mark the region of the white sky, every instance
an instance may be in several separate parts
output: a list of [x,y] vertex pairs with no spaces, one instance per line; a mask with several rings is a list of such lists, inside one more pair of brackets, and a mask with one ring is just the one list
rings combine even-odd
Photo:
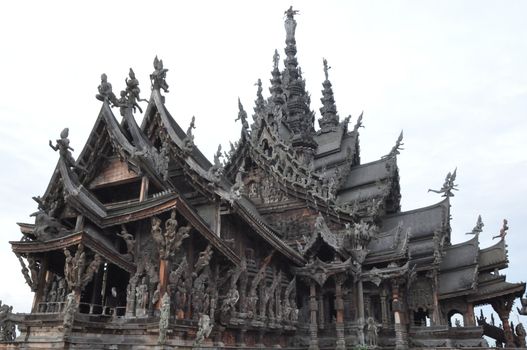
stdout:
[[55,140],[62,129],[68,125],[75,157],[82,148],[100,109],[100,102],[95,99],[101,73],[106,72],[117,94],[122,88],[129,68],[133,67],[141,84],[143,97],[148,99],[153,58],[157,53],[169,70],[167,78],[170,88],[165,105],[185,130],[192,116],[196,116],[196,143],[210,159],[220,141],[226,147],[239,136],[240,125],[235,123],[238,95],[248,112],[252,112],[256,80],[261,77],[267,97],[273,52],[276,47],[284,58],[283,12],[292,4],[299,11],[297,33],[298,59],[312,97],[311,107],[318,114],[323,77],[322,58],[328,59],[337,106],[341,119],[352,113],[352,124],[363,109],[365,129],[361,129],[362,162],[374,161],[389,151],[402,128],[405,135],[405,149],[399,157],[403,211],[436,203],[441,197],[427,192],[427,188],[440,188],[447,172],[457,167],[459,189],[452,201],[453,242],[464,241],[480,213],[486,225],[480,239],[482,248],[491,244],[491,236],[497,234],[503,218],[509,218],[510,230],[507,240],[511,266],[506,273],[509,281],[525,280],[523,270],[527,259],[522,253],[526,239],[525,206],[527,165],[526,140],[527,74],[526,1],[443,1],[240,1],[150,2],[118,1],[67,2],[47,1],[12,1],[0,3],[0,37],[2,48],[0,59],[0,160],[2,165],[0,195],[0,223],[3,234],[0,244],[3,282],[0,286],[0,299],[14,306],[18,312],[30,310],[32,296],[7,241],[19,239],[20,235],[16,222],[29,222],[36,205],[30,197],[44,193],[58,156],[46,145],[49,139]]

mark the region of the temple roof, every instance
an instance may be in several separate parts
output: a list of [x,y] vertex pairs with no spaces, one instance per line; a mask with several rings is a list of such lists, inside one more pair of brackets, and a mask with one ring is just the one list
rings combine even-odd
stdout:
[[478,259],[480,271],[489,271],[497,269],[505,269],[508,265],[508,259],[506,246],[504,238],[500,240],[500,241],[492,246],[486,248],[479,251],[479,259]]

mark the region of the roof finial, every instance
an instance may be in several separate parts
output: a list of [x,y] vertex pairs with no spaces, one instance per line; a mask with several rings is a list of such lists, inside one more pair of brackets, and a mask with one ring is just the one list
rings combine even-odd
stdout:
[[328,66],[327,60],[323,57],[323,62],[325,78],[323,85],[322,96],[321,101],[323,105],[320,109],[321,115],[322,113],[322,118],[318,120],[320,125],[321,129],[326,129],[330,128],[335,127],[339,124],[339,118],[338,116],[331,83],[328,79],[328,70],[332,67]]
[[501,230],[500,228],[500,233],[496,236],[495,236],[491,239],[500,238],[503,240],[507,234],[507,232],[509,228],[508,224],[508,220],[507,219],[503,219],[503,224]]
[[324,70],[325,78],[326,82],[328,79],[328,70],[332,68],[329,66],[328,65],[327,61],[324,57],[323,60]]
[[471,232],[465,233],[468,234],[478,234],[482,232],[484,225],[483,221],[482,220],[481,215],[478,215],[477,221],[475,226],[472,230]]
[[404,149],[400,147],[405,144],[402,142],[403,138],[403,132],[402,130],[395,144],[391,150],[388,154],[382,157],[382,159],[392,158],[399,154],[400,154],[400,150],[404,150]]
[[278,67],[280,56],[277,49],[276,48],[273,56],[273,69],[278,69]]
[[454,191],[452,190],[458,191],[457,186],[454,182],[456,178],[457,168],[456,168],[453,173],[449,172],[446,177],[441,189],[437,190],[429,189],[428,192],[441,193],[443,194],[443,197],[453,197],[454,195],[452,191]]
[[101,82],[99,86],[98,87],[98,94],[96,94],[96,98],[101,101],[107,101],[113,105],[118,105],[118,102],[116,97],[112,90],[112,85],[108,82],[107,77],[107,76],[104,72],[101,76]]
[[286,35],[286,43],[295,43],[295,31],[297,23],[296,22],[294,18],[294,15],[298,14],[300,12],[297,10],[293,10],[292,6],[290,6],[290,8],[284,12],[284,13],[286,17],[285,23]]
[[244,109],[240,99],[238,96],[238,103],[239,111],[238,116],[235,120],[235,122],[239,120],[241,120],[242,126],[242,134],[245,133],[247,133],[249,129],[249,125],[247,121],[247,114]]
[[163,67],[163,61],[159,59],[158,58],[156,54],[153,65],[155,70],[154,71],[150,76],[150,77],[152,84],[152,88],[153,90],[157,90],[161,89],[165,92],[168,92],[168,85],[166,82],[166,73],[168,70]]

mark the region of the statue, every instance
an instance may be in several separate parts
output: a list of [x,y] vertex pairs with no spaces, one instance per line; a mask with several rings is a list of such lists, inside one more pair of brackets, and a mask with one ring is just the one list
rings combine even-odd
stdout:
[[200,345],[210,334],[213,328],[209,315],[202,313],[199,317],[198,325],[198,329],[194,343],[194,346]]
[[286,44],[295,44],[295,32],[297,23],[294,19],[294,15],[298,14],[300,12],[297,10],[293,10],[292,6],[290,6],[290,8],[284,12],[284,13],[286,17],[285,25],[286,33]]
[[209,243],[205,249],[205,250],[199,253],[198,259],[196,263],[195,263],[193,275],[196,276],[200,273],[202,269],[209,265],[211,259],[213,254],[212,247]]
[[237,289],[235,288],[230,288],[222,303],[221,309],[221,313],[225,315],[234,310],[235,306],[237,303],[239,299],[239,293]]
[[66,333],[70,332],[73,326],[73,324],[75,313],[77,309],[77,303],[74,290],[67,295],[66,301],[66,305],[64,311],[63,325],[65,333]]
[[396,139],[396,143],[394,146],[388,154],[382,157],[382,159],[392,158],[400,154],[400,150],[404,150],[404,149],[400,147],[405,144],[403,142],[402,144],[403,136],[403,131],[401,131],[401,132],[397,140]]
[[128,232],[124,224],[120,226],[122,230],[121,232],[116,234],[117,236],[122,238],[125,242],[127,249],[127,254],[128,254],[133,258],[135,255],[135,239],[133,235]]
[[518,323],[515,328],[516,335],[518,339],[520,349],[521,348],[526,348],[526,332],[522,323]]
[[70,151],[75,151],[70,145],[70,141],[68,138],[69,133],[69,129],[65,128],[60,134],[60,139],[56,139],[56,145],[54,145],[50,139],[49,142],[49,146],[55,151],[59,151],[60,157],[65,163],[67,167],[74,168],[78,168],[84,170],[84,169],[76,165],[73,157]]
[[165,344],[167,331],[168,330],[170,314],[170,298],[169,293],[165,293],[162,298],[160,310],[159,332],[158,343],[162,345]]
[[329,66],[328,65],[327,61],[324,57],[323,59],[324,72],[326,82],[328,79],[328,70],[332,68]]
[[30,215],[35,217],[35,227],[33,231],[33,234],[38,241],[46,241],[57,237],[62,234],[66,233],[67,230],[60,222],[45,211],[40,208],[38,211]]
[[455,195],[451,192],[454,191],[458,191],[457,186],[454,182],[456,178],[457,168],[456,168],[453,173],[448,173],[446,177],[443,185],[441,189],[437,190],[429,189],[428,192],[432,192],[441,194],[442,193],[444,198],[445,197],[452,197]]
[[192,130],[196,128],[195,125],[195,116],[192,116],[191,122],[186,132],[186,136],[184,140],[184,149],[185,151],[190,153],[192,150],[194,146],[194,136]]
[[[143,112],[137,102],[148,102],[147,100],[141,99],[139,95],[140,93],[139,82],[135,75],[135,73],[131,67],[129,73],[129,78],[125,78],[126,88],[125,92],[126,96],[126,106],[133,109],[135,113],[136,107],[141,113]],[[120,97],[123,97],[122,92]]]
[[139,316],[144,316],[146,313],[145,309],[146,310],[148,306],[148,296],[149,298],[148,287],[146,281],[146,277],[143,277],[140,285],[136,287],[136,315]]
[[478,234],[482,232],[484,225],[483,221],[482,220],[481,215],[478,215],[477,221],[475,226],[472,230],[471,232],[465,233],[468,234]]
[[361,113],[358,118],[356,124],[355,123],[353,132],[357,133],[359,128],[364,128],[364,127],[363,123],[362,125],[363,113]]
[[503,219],[503,224],[501,229],[499,235],[492,237],[492,239],[499,238],[503,240],[507,234],[507,232],[509,228],[507,219]]
[[273,67],[274,69],[278,69],[279,62],[280,56],[278,52],[279,51],[275,49],[275,51],[273,57]]
[[162,231],[161,224],[161,220],[157,217],[152,217],[152,225],[151,232],[152,236],[158,247],[159,255],[162,257],[166,256],[165,255],[165,239]]
[[107,101],[115,106],[119,105],[119,104],[115,95],[112,90],[112,86],[107,80],[107,75],[103,73],[101,76],[101,82],[99,86],[98,87],[98,92],[99,92],[96,96],[97,99],[101,101]]
[[158,59],[157,55],[154,60],[154,71],[150,76],[150,77],[152,84],[152,89],[157,90],[161,89],[165,92],[168,93],[168,87],[169,87],[165,80],[166,78],[166,73],[168,69],[163,68],[163,61]]
[[240,100],[240,98],[238,98],[238,103],[239,111],[238,116],[235,120],[235,122],[239,120],[241,120],[242,126],[242,133],[247,133],[249,129],[249,125],[247,121],[247,113],[246,113]]
[[367,320],[367,330],[368,346],[373,346],[371,347],[377,346],[378,340],[378,327],[375,321],[371,316]]

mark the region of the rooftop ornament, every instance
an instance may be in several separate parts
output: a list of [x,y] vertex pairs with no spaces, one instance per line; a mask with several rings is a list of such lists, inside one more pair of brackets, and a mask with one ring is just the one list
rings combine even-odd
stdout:
[[468,234],[478,234],[482,232],[484,225],[483,221],[482,220],[481,215],[478,215],[477,221],[475,227],[473,228],[471,232],[465,233]]
[[403,141],[403,132],[402,130],[394,146],[388,154],[382,157],[382,159],[392,158],[397,156],[398,155],[399,155],[401,150],[403,150],[405,149],[400,147],[405,144],[401,141]]
[[446,177],[443,185],[441,189],[437,190],[429,189],[428,192],[431,192],[443,194],[443,197],[453,197],[454,195],[452,191],[458,191],[457,186],[454,182],[456,178],[456,176],[457,168],[456,168],[453,173],[449,172]]
[[507,219],[503,219],[503,224],[501,230],[500,228],[500,233],[496,236],[492,237],[492,239],[499,238],[502,240],[506,237],[508,229],[509,229],[508,222],[508,220]]
[[[142,110],[137,102],[149,102],[145,99],[141,99],[139,95],[140,93],[139,82],[135,75],[135,73],[131,67],[129,73],[129,78],[125,79],[126,86],[125,97],[126,95],[125,105],[130,108],[133,108],[134,112],[137,107],[142,114]],[[121,97],[124,97],[122,91],[121,93]]]
[[235,122],[239,120],[241,120],[242,126],[242,133],[246,134],[247,132],[248,134],[249,126],[249,125],[247,121],[247,113],[246,113],[240,100],[240,98],[238,98],[238,103],[239,111],[238,116],[235,120]]
[[75,151],[70,145],[70,141],[68,137],[69,133],[69,128],[65,128],[60,134],[60,139],[56,139],[56,143],[54,146],[51,140],[49,140],[49,146],[55,151],[59,151],[60,158],[65,162],[66,166],[72,168],[76,168],[81,170],[86,171],[83,167],[75,164],[75,160],[72,155],[70,151]]
[[98,94],[96,94],[96,98],[101,101],[107,101],[113,105],[117,106],[119,103],[115,95],[112,90],[112,86],[107,80],[107,76],[104,72],[101,76],[101,82],[99,86],[98,87]]
[[166,73],[168,70],[163,67],[163,61],[161,60],[156,56],[154,60],[154,71],[150,76],[151,81],[153,90],[158,90],[162,89],[164,92],[168,93],[168,85],[166,82]]

